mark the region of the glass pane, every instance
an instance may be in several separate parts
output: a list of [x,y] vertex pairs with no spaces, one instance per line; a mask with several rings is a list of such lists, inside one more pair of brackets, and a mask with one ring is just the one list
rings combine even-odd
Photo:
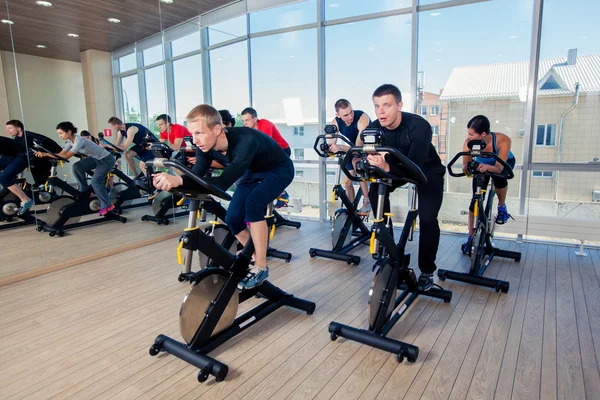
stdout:
[[135,74],[121,79],[122,94],[124,110],[123,114],[126,122],[136,122],[141,123],[141,117],[138,84],[138,78],[137,74]]
[[162,45],[158,45],[143,51],[143,55],[144,65],[150,65],[164,60],[163,54],[163,50]]
[[529,183],[528,206],[528,215],[533,216],[540,216],[591,220],[600,221],[600,172],[574,171],[532,171],[531,179]]
[[[349,100],[355,110],[365,111],[373,120],[375,116],[371,97],[374,90],[383,83],[392,83],[399,87],[403,94],[404,106],[404,111],[413,111],[410,91],[411,27],[411,15],[403,15],[355,23],[331,26],[326,28],[326,96],[327,120],[331,121],[335,116],[334,103],[341,98]],[[364,56],[352,58],[352,62],[348,62],[348,49],[346,45],[351,37],[353,51]],[[382,37],[387,38],[385,47],[381,41]]]
[[126,56],[119,58],[119,66],[120,72],[124,72],[136,68],[136,58],[135,53],[133,53]]
[[[597,15],[600,10],[600,3],[583,1],[569,2],[558,0],[545,0],[543,13],[537,99],[536,106],[535,125],[547,125],[544,144],[556,148],[534,147],[532,162],[582,163],[586,164],[600,157],[600,143],[597,139],[600,122],[600,57],[600,43],[597,39],[600,35],[600,29],[596,23]],[[558,30],[556,26],[569,26],[567,30]]]
[[167,112],[166,92],[165,85],[164,65],[145,70],[146,86],[146,93],[148,113],[148,120],[146,126],[157,135],[159,133],[159,129],[155,120],[158,116]]
[[201,54],[192,56],[173,62],[173,77],[175,93],[176,123],[180,124],[184,124],[186,116],[193,107],[203,103],[202,71],[201,60]]
[[171,46],[172,56],[174,57],[190,52],[198,50],[201,48],[200,39],[200,31],[198,31],[188,35],[180,38],[171,42]]
[[250,29],[251,33],[290,27],[295,26],[312,23],[316,23],[317,11],[317,0],[306,0],[284,6],[272,8],[256,12],[250,14]]
[[554,124],[549,124],[548,126],[547,124],[546,137],[546,145],[549,146],[554,146],[555,144],[555,135],[556,125]]
[[326,19],[329,20],[379,12],[412,7],[412,0],[397,0],[375,1],[368,2],[363,0],[325,0],[326,9],[325,12]]
[[[310,29],[252,39],[251,47],[252,51],[253,102],[260,118],[266,118],[277,124],[279,123],[294,126],[317,122],[317,50],[316,29]],[[285,140],[292,140],[292,137],[285,136]]]
[[536,145],[542,145],[544,144],[545,132],[545,125],[538,125],[537,130]]
[[[523,139],[517,133],[524,128],[526,101],[521,92],[526,93],[527,81],[527,66],[530,54],[531,29],[533,14],[533,5],[521,0],[503,0],[464,5],[419,13],[418,105],[439,106],[439,115],[428,114],[425,118],[433,125],[438,125],[438,136],[433,139],[442,160],[446,162],[462,150],[467,134],[466,124],[476,115],[485,115],[490,121],[492,131],[506,134],[512,141],[511,149],[519,165],[522,160]],[[466,231],[467,217],[460,212],[467,212],[472,194],[472,180],[465,178],[456,178],[446,175],[446,191],[440,213],[441,229]],[[519,185],[521,174],[519,170],[515,170],[515,178],[509,182],[507,204],[510,214],[519,214]],[[474,32],[486,32],[483,36]]]
[[249,106],[249,89],[248,66],[248,52],[247,41],[234,44],[210,51],[211,78],[212,92],[212,105],[218,109],[228,109],[234,117],[239,114],[242,110]]
[[229,20],[210,26],[208,30],[209,34],[209,45],[213,45],[247,35],[247,19],[246,15],[243,15]]

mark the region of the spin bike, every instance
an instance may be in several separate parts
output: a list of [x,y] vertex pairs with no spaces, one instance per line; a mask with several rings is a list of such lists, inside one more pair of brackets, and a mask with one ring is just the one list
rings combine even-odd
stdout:
[[53,201],[48,208],[45,219],[45,223],[40,224],[36,227],[38,232],[44,231],[48,232],[50,237],[58,235],[60,237],[64,236],[64,231],[69,229],[101,223],[105,222],[114,221],[125,223],[127,219],[111,211],[101,217],[79,222],[81,217],[98,212],[100,208],[100,201],[93,195],[93,190],[90,185],[86,192],[80,193],[72,186],[57,177],[57,167],[60,162],[69,163],[69,160],[63,158],[45,148],[40,143],[35,144],[35,148],[49,154],[54,158],[49,158],[51,165],[51,173],[47,183],[57,189],[61,189],[62,194]]
[[[343,162],[343,171],[348,178],[354,181],[365,180],[379,184],[377,210],[377,214],[373,224],[370,242],[370,252],[378,257],[374,267],[378,269],[369,291],[368,329],[359,329],[336,322],[330,322],[329,329],[331,340],[336,340],[339,336],[395,354],[399,363],[406,358],[410,363],[417,360],[419,350],[417,346],[387,337],[387,335],[418,296],[422,295],[440,299],[447,303],[451,300],[452,292],[438,286],[425,291],[418,290],[417,279],[413,270],[409,268],[411,255],[405,253],[406,242],[412,239],[418,213],[417,206],[417,190],[413,191],[410,210],[407,215],[399,241],[396,243],[393,235],[392,214],[382,212],[387,186],[391,186],[393,181],[403,181],[417,185],[426,183],[427,179],[421,170],[407,157],[395,148],[377,146],[378,140],[375,136],[370,137],[366,129],[362,134],[365,147],[352,147],[348,152]],[[393,162],[401,166],[404,172],[403,176],[396,176],[368,163],[366,157],[369,152],[387,152],[393,157]],[[346,166],[355,156],[362,159],[354,165],[358,176],[353,176]],[[396,296],[399,289],[401,294]]]
[[[0,230],[14,228],[29,225],[36,225],[36,219],[33,214],[43,214],[47,212],[46,210],[29,210],[22,215],[18,215],[18,211],[20,207],[21,203],[20,199],[6,188],[1,187],[0,190],[0,222],[4,222],[0,226]],[[17,178],[16,182],[24,192],[29,194],[34,201],[36,205],[49,203],[55,198],[55,194],[52,188],[47,185],[42,189],[34,187],[27,182],[25,178]]]
[[[205,234],[211,237],[214,242],[220,245],[231,253],[235,253],[243,248],[224,222],[226,217],[226,209],[219,202],[212,199],[205,200],[198,202],[190,201],[188,222],[188,226],[180,238],[180,246],[178,249],[178,263],[184,265],[184,270],[180,274],[178,278],[180,282],[188,281],[193,282],[199,272],[192,272],[192,261],[194,249],[184,247],[195,239],[189,237],[195,235],[194,231],[197,227],[196,222],[198,219],[202,222],[206,221],[207,213],[214,215],[214,220],[209,221],[210,226],[205,229]],[[292,253],[280,251],[268,246],[267,253],[267,257],[271,257],[281,259],[289,263],[293,257]],[[198,263],[200,271],[204,268],[218,266],[211,258],[199,251]],[[272,203],[267,207],[266,220],[270,234],[268,239],[272,239],[275,231],[274,219],[272,217]],[[182,257],[181,252],[185,248],[185,256]]]
[[[148,205],[150,201],[135,202],[133,201],[140,199],[145,199],[140,190],[136,185],[135,181],[125,174],[116,163],[113,169],[110,173],[113,177],[119,178],[119,182],[114,183],[109,193],[110,202],[115,206],[114,212],[121,214],[123,210]],[[105,139],[101,139],[102,143],[108,147],[107,150],[111,151],[117,160],[121,158],[123,150],[111,143]]]
[[[166,191],[159,191],[152,199],[152,209],[153,215],[146,214],[141,217],[141,221],[151,221],[155,222],[159,225],[169,225],[171,219],[187,215],[187,205],[183,207],[184,198]],[[150,144],[149,150],[153,153],[156,159],[163,159],[170,160],[174,151],[165,143],[159,142],[154,142]],[[150,191],[154,191],[151,177],[154,172],[154,168],[146,163],[146,173],[145,182]],[[175,211],[177,207],[181,207],[183,211]]]
[[[495,192],[491,177],[495,176],[511,180],[514,175],[511,167],[497,155],[492,152],[482,152],[486,145],[485,140],[470,140],[467,144],[470,151],[458,153],[450,162],[447,167],[449,174],[454,177],[471,176],[475,179],[476,191],[473,196],[474,208],[474,232],[471,249],[468,254],[471,260],[469,273],[463,273],[440,269],[438,271],[438,277],[442,280],[449,279],[492,288],[499,292],[507,293],[509,289],[509,282],[490,278],[482,276],[486,269],[495,256],[512,259],[519,262],[522,253],[504,250],[494,247],[492,240],[495,226],[495,220],[492,215],[493,203]],[[494,174],[487,171],[482,173],[477,170],[479,164],[474,157],[490,157],[503,166],[503,172],[499,174]],[[472,156],[473,160],[467,164],[467,172],[454,173],[451,168],[461,156]],[[490,180],[490,188],[486,202],[486,179]]]
[[[333,204],[339,197],[344,207],[336,211],[333,219],[332,234],[332,250],[325,250],[314,248],[309,249],[309,255],[312,257],[323,257],[346,262],[349,264],[359,265],[361,259],[360,256],[353,255],[348,253],[359,245],[364,243],[371,237],[371,233],[365,224],[363,218],[358,213],[358,205],[363,191],[359,189],[353,202],[351,201],[341,184],[341,172],[343,168],[346,174],[344,155],[345,157],[346,153],[342,151],[334,153],[329,150],[328,140],[337,139],[341,140],[350,147],[354,146],[346,137],[337,133],[337,126],[328,124],[325,128],[326,135],[320,135],[315,139],[314,149],[319,156],[325,158],[333,157],[338,159],[338,163],[339,167],[336,176],[336,184],[333,188],[332,199]],[[361,180],[354,177],[353,181]]]
[[[246,276],[254,249],[251,238],[238,255],[234,255],[203,232],[196,226],[186,229],[186,240],[180,242],[180,247],[193,251],[200,250],[214,261],[214,265],[198,272],[193,279],[192,288],[183,301],[180,311],[180,332],[185,344],[163,335],[159,335],[149,350],[150,356],[156,356],[163,350],[199,368],[198,381],[203,383],[211,375],[215,377],[217,382],[223,381],[229,372],[227,365],[209,356],[208,353],[229,339],[242,332],[282,306],[288,306],[307,312],[310,316],[316,308],[314,303],[296,297],[283,291],[267,281],[252,289],[241,291],[237,289],[238,283]],[[191,200],[192,208],[198,208],[198,203],[216,198],[231,200],[231,196],[206,181],[178,162],[158,159],[145,163],[158,168],[167,167],[175,168],[191,178],[202,187],[198,190],[176,188],[171,190]],[[236,319],[238,304],[256,295],[267,300]],[[190,214],[190,222],[197,217]]]

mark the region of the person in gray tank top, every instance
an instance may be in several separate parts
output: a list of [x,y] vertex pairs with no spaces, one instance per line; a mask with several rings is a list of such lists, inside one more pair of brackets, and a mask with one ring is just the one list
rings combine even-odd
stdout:
[[[65,145],[62,150],[57,155],[63,158],[68,159],[78,154],[86,157],[76,162],[73,166],[73,173],[78,183],[78,190],[80,194],[88,191],[87,175],[88,171],[92,176],[91,185],[101,204],[99,215],[103,216],[115,208],[111,203],[105,184],[107,176],[114,166],[116,161],[115,157],[102,147],[91,141],[77,135],[77,128],[70,122],[61,122],[56,127],[59,137],[65,141]],[[50,154],[42,152],[36,152],[35,156],[40,158],[47,157],[52,157]]]

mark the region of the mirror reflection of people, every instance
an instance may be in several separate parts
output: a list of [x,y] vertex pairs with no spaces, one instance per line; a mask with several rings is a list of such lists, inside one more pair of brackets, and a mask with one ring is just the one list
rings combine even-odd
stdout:
[[[437,217],[442,204],[444,176],[446,169],[442,164],[440,158],[431,141],[432,133],[431,125],[424,119],[417,115],[402,111],[403,102],[400,90],[395,85],[385,84],[375,90],[372,96],[377,120],[371,123],[369,127],[383,130],[383,145],[395,148],[405,155],[421,169],[427,178],[427,183],[417,187],[418,193],[418,205],[420,234],[419,235],[419,252],[418,263],[421,274],[418,280],[419,289],[425,291],[430,289],[433,285],[433,274],[437,267],[435,263],[440,237],[440,230]],[[390,155],[372,154],[367,157],[369,163],[374,166],[379,167],[398,176],[402,176],[402,167],[391,162]],[[374,213],[377,213],[378,184],[371,183],[369,194]],[[390,212],[389,192],[405,183],[397,182],[392,187],[386,186],[386,192],[384,206],[384,212]],[[356,142],[362,143],[359,136]]]
[[[268,276],[268,269],[266,261],[268,238],[268,228],[265,219],[265,210],[292,181],[294,176],[293,162],[278,144],[259,131],[243,127],[225,129],[219,112],[210,105],[203,104],[194,108],[187,116],[188,128],[194,137],[194,144],[198,147],[194,172],[201,176],[205,175],[213,160],[225,166],[220,176],[203,178],[208,182],[225,191],[240,178],[226,214],[226,224],[244,246],[251,237],[255,248],[255,265],[238,286],[241,290],[251,288],[264,282]],[[159,190],[168,190],[179,186],[198,189],[198,184],[189,177],[159,173],[154,175],[153,185]],[[250,222],[250,230],[246,226],[246,221]]]
[[241,116],[243,124],[246,127],[258,130],[270,137],[282,148],[287,155],[291,157],[291,150],[289,145],[277,128],[272,122],[266,119],[259,119],[257,112],[254,108],[248,107],[242,111]]
[[[145,148],[148,142],[158,142],[157,138],[148,128],[141,124],[137,123],[125,123],[116,117],[111,117],[108,122],[112,128],[118,132],[115,145],[124,151],[124,157],[130,170],[136,178],[144,175],[146,169],[142,168],[139,174],[134,158],[137,157],[143,162],[149,161],[155,158],[153,153]],[[130,148],[128,147],[132,144],[135,144]]]
[[28,159],[30,164],[30,169],[34,180],[35,186],[40,186],[44,185],[50,175],[51,165],[47,160],[42,160],[32,159],[28,157],[28,151],[33,151],[34,139],[51,151],[60,151],[61,147],[55,142],[49,138],[41,134],[25,130],[22,122],[18,120],[11,120],[6,123],[6,130],[8,134],[15,142],[20,150],[11,156],[3,155],[0,159],[0,185],[8,189],[20,199],[21,205],[18,211],[18,215],[23,215],[34,205],[34,201],[27,195],[15,181],[18,175],[28,167]]
[[220,113],[225,128],[234,127],[236,122],[236,119],[232,115],[227,109],[221,109],[223,110],[219,110],[219,115]]
[[184,137],[191,137],[191,135],[186,127],[179,124],[173,124],[171,121],[171,117],[166,114],[161,114],[156,119],[157,124],[160,131],[160,142],[165,143],[174,151],[178,151],[181,147],[185,148],[186,146],[184,141]]
[[[116,162],[115,157],[102,147],[89,140],[77,135],[77,128],[69,121],[59,123],[56,128],[58,136],[65,141],[65,146],[57,155],[65,159],[69,159],[76,154],[84,155],[85,157],[73,164],[72,170],[78,184],[79,197],[88,191],[87,173],[92,174],[91,185],[100,203],[99,215],[103,216],[114,209],[114,205],[110,203],[109,195],[105,185],[106,179],[108,174],[113,168]],[[51,154],[43,152],[36,152],[35,156],[39,158],[54,158]]]
[[80,136],[84,138],[85,139],[93,141],[95,144],[99,144],[99,140],[95,137],[88,131],[86,130],[82,130],[80,134]]
[[[468,144],[469,140],[484,140],[487,146],[481,151],[492,152],[497,155],[503,160],[512,168],[516,165],[516,160],[511,150],[511,138],[504,134],[499,132],[491,132],[489,119],[483,115],[477,115],[470,120],[467,125],[467,137],[463,145],[463,151],[469,151]],[[496,223],[501,224],[505,224],[510,217],[505,203],[508,189],[508,180],[503,177],[492,176],[494,186],[498,200],[498,209],[496,219]],[[478,171],[483,173],[487,171],[494,174],[502,174],[504,169],[503,165],[492,158],[488,157],[476,157],[476,160],[479,164]],[[463,252],[470,254],[471,247],[474,231],[474,201],[472,201],[469,207],[468,224],[469,235],[466,242],[461,247]],[[472,156],[463,156],[463,170],[466,170],[467,166],[472,160]],[[486,175],[484,183],[484,189],[487,187],[490,177]],[[473,195],[476,191],[476,181],[473,179]]]
[[[353,110],[351,103],[345,99],[339,99],[335,104],[336,116],[331,123],[338,128],[339,134],[344,135],[351,143],[355,144],[361,133],[371,122],[369,117],[364,111],[358,110]],[[360,187],[363,194],[363,205],[358,212],[359,215],[368,215],[372,209],[368,195],[368,182],[360,182]],[[355,196],[355,191],[351,180],[344,176],[343,186],[351,202],[354,202]],[[329,144],[330,150],[334,153],[341,151],[347,152],[350,147],[344,144],[338,144],[336,140],[332,140]],[[354,173],[351,163],[346,168]]]

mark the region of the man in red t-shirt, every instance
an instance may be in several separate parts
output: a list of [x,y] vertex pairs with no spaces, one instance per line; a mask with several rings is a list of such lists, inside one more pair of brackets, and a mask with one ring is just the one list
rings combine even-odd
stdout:
[[187,128],[181,125],[177,124],[172,124],[170,116],[164,114],[160,114],[156,119],[157,125],[160,131],[160,142],[168,144],[173,151],[177,151],[181,148],[187,147],[183,139],[186,136],[192,137]]
[[256,129],[264,133],[271,138],[277,142],[287,155],[291,157],[291,150],[287,141],[283,138],[281,134],[273,123],[265,119],[258,119],[256,110],[250,107],[243,109],[241,114],[243,123],[245,127]]

